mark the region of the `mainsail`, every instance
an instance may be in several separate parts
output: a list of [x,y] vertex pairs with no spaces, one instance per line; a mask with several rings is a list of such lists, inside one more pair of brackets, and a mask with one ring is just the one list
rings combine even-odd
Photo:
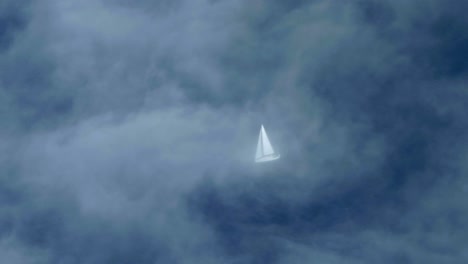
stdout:
[[279,158],[280,156],[279,154],[275,152],[271,144],[264,128],[262,124],[260,131],[255,158],[255,162],[262,162],[275,160]]

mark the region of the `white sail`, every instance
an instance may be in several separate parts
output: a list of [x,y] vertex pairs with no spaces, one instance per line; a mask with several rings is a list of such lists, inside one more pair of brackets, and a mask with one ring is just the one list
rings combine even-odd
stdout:
[[258,159],[262,157],[263,156],[262,143],[262,130],[260,130],[258,142],[257,147],[255,158],[256,159]]
[[275,152],[269,140],[263,125],[262,125],[260,130],[256,153],[255,158],[255,162],[262,162],[275,160],[279,158],[280,156],[279,154]]
[[271,144],[264,128],[262,124],[261,128],[262,140],[263,151],[263,155],[269,155],[274,154],[274,152],[273,148]]

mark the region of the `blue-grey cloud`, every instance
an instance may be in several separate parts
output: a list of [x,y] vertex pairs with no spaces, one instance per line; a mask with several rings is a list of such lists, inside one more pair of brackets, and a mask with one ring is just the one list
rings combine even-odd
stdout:
[[[465,117],[468,31],[463,1],[383,1],[363,0],[344,3],[337,1],[142,1],[138,3],[120,0],[84,1],[0,1],[0,206],[0,260],[12,263],[464,263],[468,216],[466,171],[468,122]],[[255,167],[252,163],[259,123],[264,123],[282,158],[275,163]]]

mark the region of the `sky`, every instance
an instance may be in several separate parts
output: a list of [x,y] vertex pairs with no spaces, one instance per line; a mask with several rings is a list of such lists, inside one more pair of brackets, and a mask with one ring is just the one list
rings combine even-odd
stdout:
[[[13,264],[198,263],[346,264],[369,263],[467,263],[468,259],[468,88],[468,31],[467,2],[462,0],[354,0],[350,1],[211,0],[141,1],[119,0],[0,0],[0,262]],[[282,155],[278,161],[261,164],[253,163],[260,125],[264,125],[274,148]]]

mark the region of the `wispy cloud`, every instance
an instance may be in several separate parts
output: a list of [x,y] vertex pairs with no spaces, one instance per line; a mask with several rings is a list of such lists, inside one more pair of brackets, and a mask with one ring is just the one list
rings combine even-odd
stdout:
[[[466,88],[468,33],[463,1],[381,1],[365,0],[342,3],[338,1],[165,1],[128,1],[123,0],[67,1],[3,1],[0,5],[0,259],[9,263],[300,263],[464,263],[468,216],[466,168],[467,153]],[[256,167],[252,163],[259,124],[264,123],[276,148],[283,154],[277,162]]]

